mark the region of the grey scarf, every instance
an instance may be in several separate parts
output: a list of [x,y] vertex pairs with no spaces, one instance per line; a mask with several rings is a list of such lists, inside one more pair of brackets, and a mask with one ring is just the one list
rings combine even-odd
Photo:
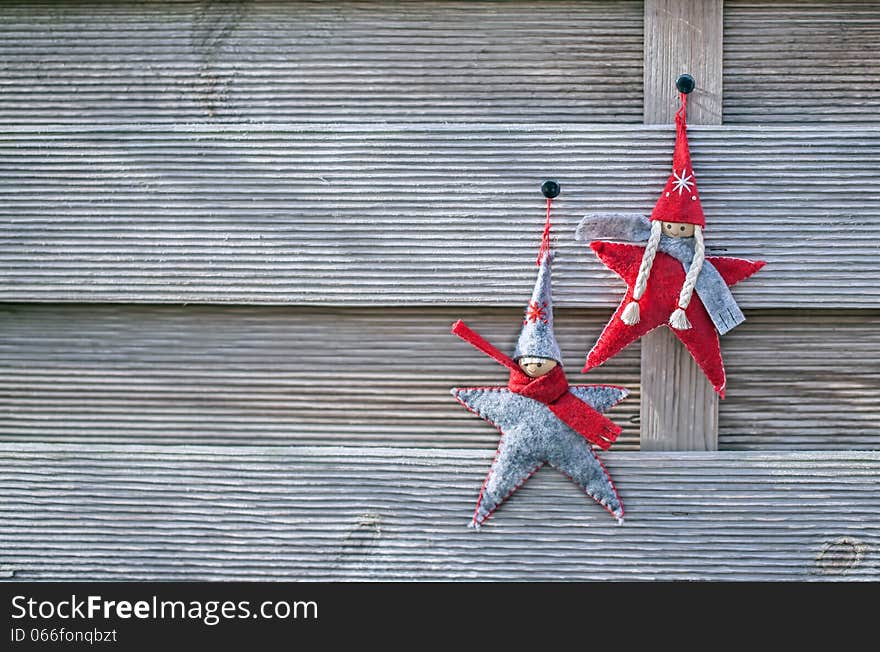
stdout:
[[[695,287],[696,292],[711,318],[719,334],[723,335],[745,321],[745,317],[736,302],[727,284],[714,266],[707,259],[703,265]],[[586,215],[577,227],[576,236],[577,241],[608,240],[635,243],[646,243],[651,233],[651,223],[646,217],[640,214],[604,213]],[[694,238],[675,238],[664,235],[660,239],[659,250],[673,257],[682,264],[686,274],[694,255]]]

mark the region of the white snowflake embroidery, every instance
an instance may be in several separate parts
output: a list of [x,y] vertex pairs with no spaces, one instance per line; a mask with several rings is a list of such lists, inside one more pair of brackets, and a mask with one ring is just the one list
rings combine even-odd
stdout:
[[673,190],[677,190],[679,195],[681,195],[683,190],[690,191],[692,185],[694,185],[692,181],[692,175],[686,174],[686,168],[683,168],[680,176],[673,168],[673,174],[675,179],[674,183]]

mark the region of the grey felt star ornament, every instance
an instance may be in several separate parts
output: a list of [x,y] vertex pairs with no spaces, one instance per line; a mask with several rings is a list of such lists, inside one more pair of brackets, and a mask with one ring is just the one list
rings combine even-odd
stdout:
[[[546,463],[552,466],[568,477],[587,494],[623,523],[624,507],[607,470],[585,438],[562,421],[542,403],[502,387],[454,388],[453,395],[467,408],[497,428],[501,435],[496,455],[482,486],[471,525],[478,528],[510,496]],[[626,397],[628,392],[622,388],[598,386],[571,386],[568,390],[596,411],[602,413]]]
[[452,395],[464,406],[497,428],[501,435],[495,457],[481,488],[471,527],[479,528],[497,508],[545,464],[549,464],[565,475],[622,523],[624,515],[624,507],[608,472],[593,449],[593,444],[607,450],[622,430],[602,414],[627,396],[627,390],[621,387],[600,385],[570,386],[563,371],[561,356],[553,331],[551,284],[552,252],[542,251],[538,276],[513,359],[507,356],[460,321],[453,325],[452,332],[511,370],[508,387],[453,388]]

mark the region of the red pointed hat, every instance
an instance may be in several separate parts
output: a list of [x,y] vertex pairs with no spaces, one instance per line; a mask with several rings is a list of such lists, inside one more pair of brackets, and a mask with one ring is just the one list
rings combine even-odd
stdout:
[[682,106],[675,115],[677,128],[676,142],[673,157],[673,168],[665,187],[651,214],[651,221],[659,221],[681,223],[705,226],[705,218],[701,205],[690,156],[687,136],[686,113],[687,94],[681,93]]

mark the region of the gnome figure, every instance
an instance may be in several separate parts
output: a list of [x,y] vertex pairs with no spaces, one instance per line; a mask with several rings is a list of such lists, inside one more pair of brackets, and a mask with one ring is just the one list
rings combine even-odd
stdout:
[[602,414],[627,396],[627,390],[619,387],[595,385],[570,386],[563,371],[561,352],[554,336],[551,285],[551,269],[553,254],[549,250],[549,229],[545,229],[545,238],[539,258],[539,270],[533,293],[526,309],[519,338],[512,359],[500,351],[460,321],[453,324],[452,332],[509,369],[509,385],[494,387],[453,388],[452,395],[465,407],[496,427],[501,435],[496,455],[482,486],[471,525],[478,528],[505,500],[545,463],[557,468],[622,523],[624,508],[607,471],[593,450],[593,444],[606,450],[616,439],[622,430]]
[[[735,258],[706,256],[703,233],[706,224],[689,152],[686,121],[687,94],[693,89],[693,79],[684,74],[678,81],[682,104],[676,115],[676,139],[671,173],[649,219],[639,215],[612,213],[587,215],[578,226],[576,237],[579,241],[592,241],[590,245],[605,265],[626,281],[628,289],[623,301],[587,357],[584,371],[600,365],[647,332],[664,325],[670,327],[694,358],[720,396],[724,396],[726,381],[718,338],[746,320],[728,287],[756,273],[765,263]],[[642,244],[620,244],[606,240]]]

